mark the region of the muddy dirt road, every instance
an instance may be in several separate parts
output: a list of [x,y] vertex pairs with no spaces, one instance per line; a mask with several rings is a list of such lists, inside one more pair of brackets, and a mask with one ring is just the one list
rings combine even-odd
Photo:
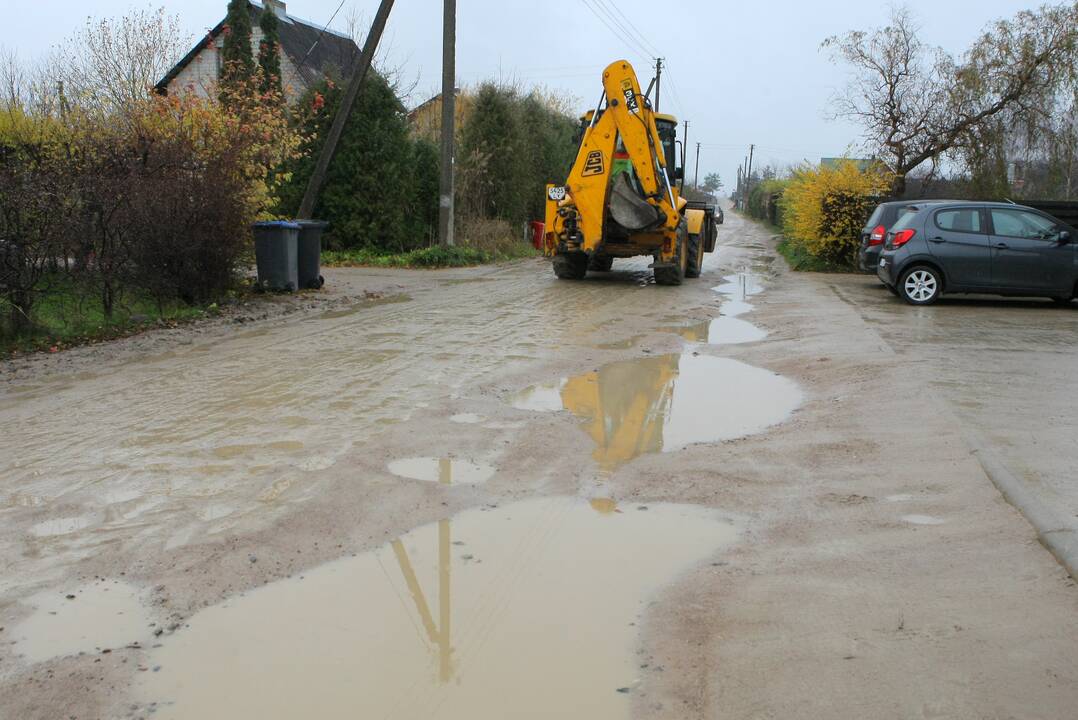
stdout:
[[5,367],[0,405],[0,718],[367,718],[1067,718],[1078,705],[1078,589],[972,458],[953,409],[828,278],[792,274],[776,259],[768,233],[730,214],[702,278],[679,288],[654,287],[642,261],[575,283],[557,282],[541,261],[436,273],[341,270],[328,273],[333,309],[119,343]]

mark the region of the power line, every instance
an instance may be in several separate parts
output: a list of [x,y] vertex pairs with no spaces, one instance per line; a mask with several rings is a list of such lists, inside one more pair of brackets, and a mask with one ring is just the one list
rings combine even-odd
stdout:
[[615,14],[610,11],[603,3],[603,0],[590,0],[591,4],[611,21],[616,27],[615,33],[629,40],[646,57],[652,57],[644,43],[631,32],[626,27]]
[[[323,38],[330,25],[333,21],[346,1],[342,0],[331,16],[329,20],[322,29],[315,41],[300,61],[297,69],[301,69],[311,53]],[[273,12],[272,8],[266,7],[264,11]]]
[[632,40],[613,26],[588,0],[581,0],[584,4],[594,16],[598,19],[634,54],[638,54],[644,57],[651,58],[650,53],[638,45],[634,46]]
[[615,23],[622,33],[635,43],[638,47],[644,51],[645,56],[655,57],[659,54],[650,50],[651,44],[637,31],[635,32],[629,29],[632,25],[620,10],[612,9],[606,4],[606,0],[591,0],[598,8],[602,12]]
[[610,8],[619,15],[624,21],[635,33],[637,39],[645,46],[650,49],[651,53],[656,57],[661,54],[657,48],[647,40],[645,36],[631,21],[625,13],[615,6],[608,5],[609,0],[596,0],[600,3]]
[[687,112],[687,108],[678,90],[678,86],[674,78],[675,73],[671,69],[667,60],[666,65],[666,69],[668,73],[667,81],[675,104],[677,108],[680,112]]

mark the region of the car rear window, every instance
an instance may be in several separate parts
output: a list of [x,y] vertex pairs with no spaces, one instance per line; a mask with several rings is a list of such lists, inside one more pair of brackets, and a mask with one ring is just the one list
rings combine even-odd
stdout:
[[889,229],[894,232],[910,227],[913,223],[913,219],[917,216],[918,207],[912,206],[904,207],[894,226]]
[[884,214],[885,208],[884,204],[879,204],[875,209],[869,218],[866,222],[866,227],[875,227],[880,224]]
[[958,208],[938,211],[935,215],[935,224],[941,229],[955,232],[982,233],[981,215],[980,210],[973,208]]

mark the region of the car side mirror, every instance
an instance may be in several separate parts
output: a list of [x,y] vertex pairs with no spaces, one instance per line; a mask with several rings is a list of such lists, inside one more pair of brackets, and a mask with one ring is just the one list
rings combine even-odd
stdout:
[[1069,244],[1072,240],[1072,236],[1070,230],[1061,230],[1058,235],[1058,243],[1062,245],[1063,244]]

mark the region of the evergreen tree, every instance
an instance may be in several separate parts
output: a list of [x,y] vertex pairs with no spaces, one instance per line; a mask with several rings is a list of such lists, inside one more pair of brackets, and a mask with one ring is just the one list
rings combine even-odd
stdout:
[[254,63],[251,46],[251,23],[247,0],[229,0],[225,24],[225,33],[222,53],[221,74],[219,79],[222,90],[222,99],[226,95],[230,87],[246,82],[254,73]]
[[[365,248],[398,252],[414,249],[426,244],[424,219],[433,203],[435,218],[437,210],[437,163],[417,172],[417,145],[411,138],[404,108],[385,78],[372,71],[368,76],[346,124],[314,213],[316,217],[332,223],[326,234],[327,246],[338,249]],[[338,83],[331,88],[324,81],[301,102],[318,107],[324,96],[325,109],[314,116],[304,129],[304,134],[311,138],[304,157],[291,165],[292,181],[280,194],[279,215],[292,216],[297,209],[343,94],[343,86]],[[421,178],[431,197],[421,200],[417,195],[417,177]],[[425,149],[422,157],[430,159]]]
[[282,85],[280,55],[279,50],[279,23],[275,12],[267,6],[262,12],[260,20],[260,28],[262,32],[262,38],[259,45],[258,62],[261,73],[261,90],[265,93],[271,92],[282,93]]
[[440,187],[440,156],[439,149],[433,142],[421,138],[415,142],[413,157],[413,197],[412,214],[415,225],[415,232],[422,237],[434,237],[437,232],[439,211],[438,202]]
[[576,124],[570,117],[555,109],[537,92],[522,97],[516,90],[487,82],[480,87],[471,110],[461,132],[458,171],[458,204],[462,215],[503,220],[514,224],[543,217],[545,204],[545,183],[563,183],[575,151],[573,137]]
[[527,201],[525,160],[521,153],[528,140],[522,130],[515,91],[488,82],[479,87],[470,116],[461,131],[458,171],[458,205],[463,213],[475,217],[502,219],[515,222],[523,218]]

